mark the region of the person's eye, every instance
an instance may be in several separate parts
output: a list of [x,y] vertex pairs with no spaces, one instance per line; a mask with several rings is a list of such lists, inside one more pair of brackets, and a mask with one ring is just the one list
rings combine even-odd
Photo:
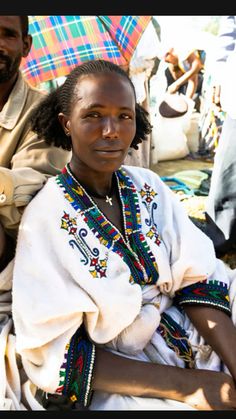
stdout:
[[89,112],[86,116],[86,117],[95,118],[99,118],[100,114],[97,112]]
[[5,36],[9,38],[16,38],[17,37],[17,33],[13,31],[7,30],[9,31],[5,31]]
[[121,119],[123,119],[127,120],[132,119],[132,116],[127,114],[121,114],[120,118],[121,116]]
[[83,116],[83,119],[87,119],[89,118],[94,119],[98,119],[100,116],[100,114],[96,111],[97,112],[93,111],[88,111],[90,112],[86,112]]

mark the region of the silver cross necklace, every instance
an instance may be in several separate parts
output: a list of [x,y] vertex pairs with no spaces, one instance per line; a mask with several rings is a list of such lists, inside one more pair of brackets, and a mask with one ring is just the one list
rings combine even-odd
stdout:
[[109,204],[111,207],[113,205],[112,198],[113,197],[109,197],[107,194],[106,197],[105,202]]

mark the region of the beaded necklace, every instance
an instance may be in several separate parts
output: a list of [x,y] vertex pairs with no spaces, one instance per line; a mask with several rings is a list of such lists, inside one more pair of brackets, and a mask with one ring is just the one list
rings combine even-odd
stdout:
[[93,200],[92,198],[73,175],[70,170],[68,163],[59,176],[56,176],[56,182],[63,190],[65,198],[67,199],[75,210],[79,212],[88,226],[103,245],[120,255],[130,268],[131,274],[130,283],[136,282],[142,285],[156,283],[158,278],[158,269],[156,261],[141,230],[141,220],[139,202],[137,192],[134,185],[123,169],[118,170],[115,174],[117,182],[122,209],[124,224],[125,236],[109,221]]

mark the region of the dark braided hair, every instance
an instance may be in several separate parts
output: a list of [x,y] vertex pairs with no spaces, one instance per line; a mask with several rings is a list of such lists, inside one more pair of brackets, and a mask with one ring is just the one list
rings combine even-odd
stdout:
[[[33,132],[37,133],[39,138],[44,138],[47,143],[67,150],[71,150],[72,146],[71,138],[66,135],[60,122],[57,115],[61,112],[69,116],[74,104],[77,99],[76,91],[76,87],[79,77],[83,75],[94,74],[101,74],[113,72],[118,74],[125,78],[130,84],[136,97],[134,85],[128,75],[123,69],[109,61],[103,60],[90,60],[74,68],[68,76],[63,84],[48,94],[36,107],[32,112],[30,120]],[[148,119],[148,112],[140,105],[136,103],[135,112],[136,110],[136,131],[135,136],[131,144],[131,148],[138,149],[138,144],[147,139],[147,135],[151,132],[152,127]]]

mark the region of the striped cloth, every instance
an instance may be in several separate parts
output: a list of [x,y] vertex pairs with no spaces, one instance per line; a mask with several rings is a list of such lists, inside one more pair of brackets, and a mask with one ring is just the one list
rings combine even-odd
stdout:
[[71,16],[29,16],[29,32],[33,38],[33,44],[28,57],[23,58],[21,68],[23,74],[30,83],[35,86],[43,82],[67,75],[75,66],[85,61],[92,59],[106,59],[123,66],[128,64],[143,32],[146,28],[152,16]]

